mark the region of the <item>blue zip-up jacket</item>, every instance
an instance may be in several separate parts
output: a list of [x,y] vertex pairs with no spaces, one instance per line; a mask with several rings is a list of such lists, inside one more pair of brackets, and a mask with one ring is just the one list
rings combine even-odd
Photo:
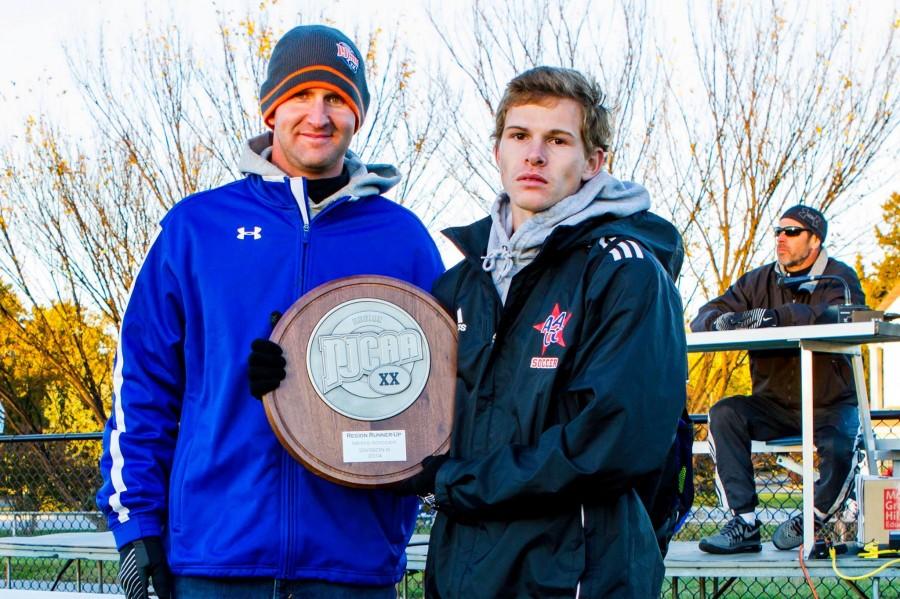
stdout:
[[265,159],[268,136],[252,139],[241,169],[251,172],[242,180],[185,198],[167,213],[136,277],[123,319],[115,368],[113,410],[105,431],[101,466],[104,482],[96,497],[120,548],[137,538],[162,535],[172,571],[178,575],[221,577],[268,577],[376,585],[396,583],[405,571],[405,548],[414,527],[417,499],[339,486],[311,474],[280,446],[267,421],[262,404],[248,393],[247,358],[252,339],[270,335],[272,311],[285,311],[302,293],[333,279],[362,273],[397,277],[427,290],[444,268],[432,239],[416,215],[379,195],[399,180],[393,167],[364,167],[350,152],[346,160],[352,178],[346,187],[310,212],[303,178],[287,178]]

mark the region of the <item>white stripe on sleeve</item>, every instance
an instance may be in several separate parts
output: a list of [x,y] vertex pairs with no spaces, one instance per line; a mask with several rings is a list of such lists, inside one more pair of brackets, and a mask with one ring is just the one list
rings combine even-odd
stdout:
[[[112,461],[110,477],[115,492],[109,498],[108,503],[117,515],[118,522],[124,523],[129,520],[129,509],[121,503],[121,494],[127,490],[122,473],[125,465],[125,458],[121,450],[120,437],[127,432],[125,412],[121,394],[123,383],[123,370],[124,356],[122,344],[123,329],[120,328],[116,359],[113,376],[114,390],[113,404],[115,415],[115,428],[111,431],[110,440],[110,453]],[[150,251],[162,231],[161,227],[158,227],[150,242],[147,253],[136,271],[126,302],[126,306],[130,302],[138,276],[145,263]]]
[[643,259],[644,256],[639,244],[632,240],[626,240],[632,247],[636,257]]

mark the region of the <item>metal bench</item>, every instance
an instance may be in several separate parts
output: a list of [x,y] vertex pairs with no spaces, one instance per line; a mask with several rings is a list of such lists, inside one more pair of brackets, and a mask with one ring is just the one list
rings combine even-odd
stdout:
[[[103,584],[103,562],[118,561],[119,555],[111,532],[73,532],[31,536],[13,536],[0,538],[0,557],[5,558],[5,580],[7,589],[11,586],[11,574],[10,559],[14,557],[43,558],[67,560],[57,577],[57,582],[73,563],[76,567],[76,588],[79,592],[82,587],[81,560],[98,561],[98,581]],[[407,560],[407,571],[417,572],[424,571],[427,554],[428,534],[415,534],[411,538],[406,550]],[[54,597],[60,597],[59,593],[54,593]],[[0,599],[4,599],[4,595],[0,594]]]
[[[770,440],[766,442],[760,441],[751,441],[751,453],[799,453],[802,451],[801,436],[793,436]],[[693,441],[693,455],[706,455],[710,454],[709,444],[707,440]]]

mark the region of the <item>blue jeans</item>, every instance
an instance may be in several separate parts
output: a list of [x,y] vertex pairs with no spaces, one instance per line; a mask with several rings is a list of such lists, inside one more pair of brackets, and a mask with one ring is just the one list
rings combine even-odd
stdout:
[[175,576],[175,599],[182,599],[396,599],[396,590],[394,585],[384,586],[359,586],[308,580],[298,581],[252,578],[208,578]]

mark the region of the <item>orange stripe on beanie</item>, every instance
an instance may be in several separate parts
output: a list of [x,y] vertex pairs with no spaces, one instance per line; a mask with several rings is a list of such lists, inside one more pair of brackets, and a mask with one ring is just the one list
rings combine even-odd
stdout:
[[296,27],[287,32],[274,47],[268,66],[267,77],[260,89],[260,110],[266,122],[279,105],[306,88],[319,87],[337,92],[345,101],[356,115],[356,131],[362,125],[370,100],[365,77],[365,67],[358,50],[351,40],[335,28],[319,25],[307,25]]

